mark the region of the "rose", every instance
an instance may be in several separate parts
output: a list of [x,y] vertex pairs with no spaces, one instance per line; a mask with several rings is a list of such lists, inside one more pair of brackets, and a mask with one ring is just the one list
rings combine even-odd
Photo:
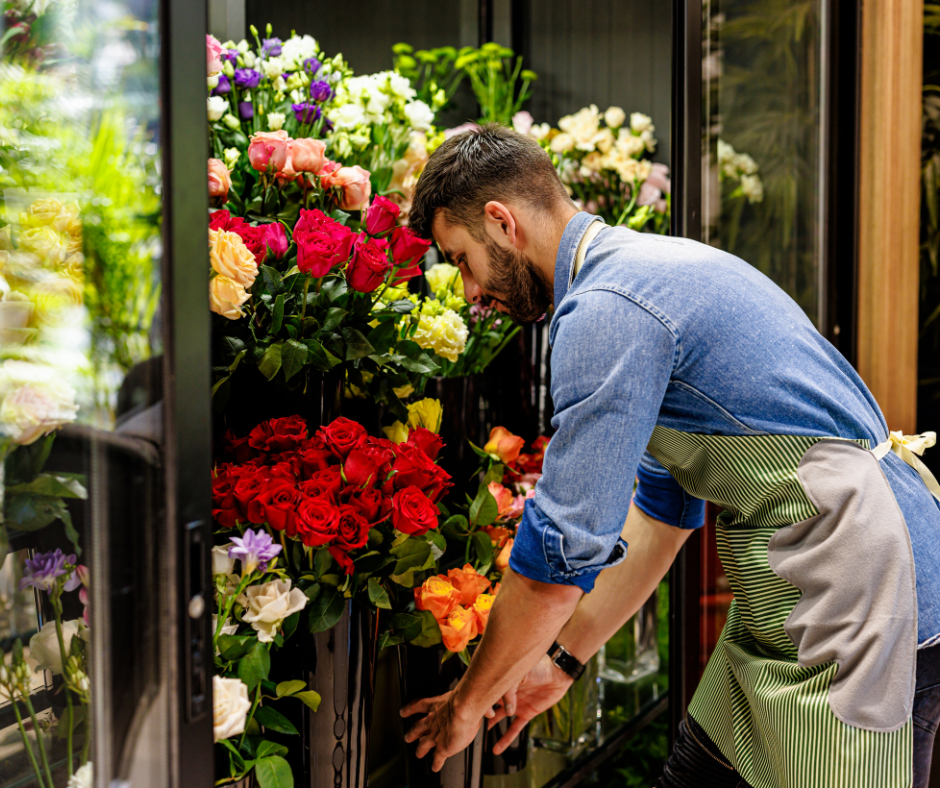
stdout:
[[497,455],[500,460],[505,463],[511,463],[517,459],[521,450],[524,446],[524,440],[520,437],[513,434],[503,427],[497,426],[491,430],[488,443],[484,446],[484,451],[490,454]]
[[341,505],[339,511],[338,532],[336,542],[336,546],[345,552],[365,546],[368,540],[369,524],[357,508],[349,505]]
[[366,431],[363,426],[344,417],[339,417],[330,424],[319,429],[316,435],[340,460],[344,460],[352,450],[360,445],[366,437]]
[[434,502],[438,501],[444,492],[452,485],[449,474],[430,460],[424,452],[407,443],[398,445],[398,454],[392,467],[395,473],[382,487],[389,495],[393,489],[398,490],[410,486],[415,486],[427,495]]
[[229,557],[229,548],[232,543],[221,546],[214,546],[211,551],[212,576],[221,575],[228,576],[234,572],[235,561]]
[[392,235],[391,243],[392,255],[395,265],[401,269],[395,275],[394,286],[421,274],[420,261],[424,256],[431,245],[431,241],[422,239],[407,227],[396,227]]
[[220,159],[210,158],[208,161],[208,179],[210,200],[213,205],[220,205],[226,202],[231,185],[231,181],[229,172],[224,163]]
[[498,511],[497,517],[500,519],[506,519],[506,513],[513,507],[513,496],[512,491],[495,481],[489,483],[488,490],[495,500],[497,505]]
[[245,609],[243,620],[251,625],[258,634],[258,642],[272,642],[277,632],[287,617],[303,609],[308,600],[305,594],[298,588],[291,588],[291,579],[275,579],[262,584],[250,585],[237,600]]
[[249,445],[257,449],[264,449],[271,452],[281,452],[293,450],[306,440],[307,434],[307,424],[303,418],[297,415],[288,417],[272,419],[262,423],[253,429],[249,436]]
[[401,211],[400,207],[384,196],[376,196],[373,200],[366,213],[365,226],[367,233],[372,236],[384,236],[396,227],[398,217]]
[[315,439],[309,442],[297,452],[297,461],[299,465],[299,475],[305,478],[309,478],[314,474],[329,467],[332,453],[321,440]]
[[248,288],[252,286],[258,274],[258,267],[254,256],[246,246],[238,234],[219,230],[209,230],[210,252],[210,262],[214,271],[243,288]]
[[[0,409],[0,434],[5,434],[19,445],[28,445],[75,419],[78,409],[74,402],[75,393],[67,384],[51,380],[28,382],[14,389],[4,397]],[[7,361],[4,370],[11,369],[11,365],[35,366],[26,363]],[[0,393],[2,393],[3,381],[0,377]]]
[[210,310],[232,321],[240,318],[244,315],[240,307],[249,299],[250,294],[240,285],[223,276],[216,276],[210,280]]
[[528,135],[534,123],[534,117],[527,111],[522,110],[515,113],[511,119],[512,127],[518,134]]
[[494,547],[500,547],[504,544],[506,540],[512,536],[513,531],[507,528],[493,525],[482,527],[482,531],[486,533],[490,538],[491,542]]
[[294,531],[293,522],[296,515],[296,508],[301,499],[299,492],[287,481],[283,479],[271,479],[267,487],[253,500],[249,501],[247,508],[247,518],[252,524],[259,525],[267,522],[270,527],[276,530],[286,530],[289,534]]
[[258,471],[252,474],[244,476],[238,479],[234,487],[233,492],[236,501],[240,512],[245,517],[247,517],[248,505],[253,500],[271,485],[270,481],[263,472]]
[[509,566],[511,551],[514,543],[514,539],[510,538],[505,544],[495,560],[495,566],[500,572],[505,573]]
[[460,602],[460,593],[444,575],[438,575],[428,579],[419,587],[414,589],[415,601],[416,608],[420,611],[430,611],[438,622],[444,620]]
[[301,232],[310,232],[322,229],[324,225],[340,224],[318,209],[311,210],[301,209],[299,218],[294,229],[294,233]]
[[397,492],[393,498],[392,509],[392,523],[394,528],[399,531],[410,535],[421,535],[438,526],[438,509],[421,490],[413,486],[409,486]]
[[77,635],[87,640],[87,628],[81,619],[75,619],[61,622],[63,642],[66,654],[64,659],[59,644],[55,621],[51,620],[46,622],[36,634],[32,636],[29,643],[30,655],[37,663],[36,672],[43,670],[49,670],[55,675],[63,674],[63,663],[66,662],[71,651],[72,638]]
[[330,543],[338,536],[339,509],[328,500],[324,498],[305,498],[298,507],[295,523],[296,532],[305,546],[310,547],[319,547]]
[[333,268],[344,263],[349,259],[356,236],[350,229],[333,221],[332,225],[325,225],[320,229],[312,231],[295,231],[294,238],[298,250],[297,265],[300,270],[315,278],[321,278]]
[[353,255],[346,272],[346,276],[349,287],[358,292],[371,293],[381,285],[392,266],[384,250],[375,239],[365,240],[366,236],[360,234],[359,241],[354,245]]
[[459,591],[461,596],[460,603],[465,606],[470,607],[478,596],[489,588],[491,582],[484,576],[479,574],[470,563],[466,563],[462,569],[450,569],[447,574],[452,585]]
[[310,497],[326,498],[335,501],[343,485],[339,466],[331,466],[323,470],[315,473],[306,481],[302,482],[298,487],[299,491],[305,496]]
[[281,170],[286,164],[288,153],[288,145],[290,138],[285,130],[268,132],[256,132],[251,138],[248,151],[249,161],[254,169],[261,172],[268,172]]
[[472,606],[472,610],[476,618],[478,633],[483,634],[487,624],[490,611],[495,600],[495,596],[484,593],[478,596]]
[[373,486],[379,478],[380,465],[373,456],[361,449],[357,449],[350,452],[346,459],[343,468],[344,475],[350,485],[361,488]]
[[207,51],[207,75],[211,77],[221,72],[222,68],[221,55],[223,50],[220,42],[212,35],[206,35]]
[[234,217],[226,210],[216,210],[210,215],[209,226],[209,230],[221,230],[231,232],[237,232],[239,228],[247,224],[244,219],[238,217]]
[[247,714],[252,705],[249,699],[247,686],[238,678],[224,678],[218,675],[214,675],[212,696],[213,702],[213,733],[215,742],[235,736],[244,732],[247,718]]
[[322,169],[326,144],[323,140],[308,138],[294,139],[290,144],[290,155],[293,169],[298,172],[306,172],[317,173]]
[[616,129],[623,125],[626,119],[626,114],[622,108],[615,106],[610,106],[604,114],[604,119],[607,126],[612,129]]
[[472,610],[468,610],[461,606],[457,606],[449,615],[445,622],[439,622],[444,646],[451,652],[460,652],[464,650],[472,639],[478,634],[476,617]]
[[236,502],[233,492],[238,479],[225,473],[214,478],[212,484],[213,516],[223,528],[233,528],[236,524],[238,513],[236,509]]
[[339,189],[342,193],[338,206],[341,210],[359,210],[368,202],[371,192],[370,173],[358,165],[351,167],[340,167],[328,175],[323,187]]
[[388,517],[391,507],[387,497],[382,494],[379,490],[372,488],[361,490],[354,490],[348,495],[344,495],[346,504],[356,509],[367,521],[372,526],[377,525]]
[[283,227],[279,222],[251,226],[244,224],[238,226],[233,230],[242,240],[247,249],[252,253],[257,264],[262,265],[269,253],[276,259],[281,259],[288,249],[289,243]]

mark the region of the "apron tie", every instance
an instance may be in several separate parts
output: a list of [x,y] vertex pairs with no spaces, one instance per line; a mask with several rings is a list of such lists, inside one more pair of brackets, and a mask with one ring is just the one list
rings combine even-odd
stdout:
[[872,450],[876,458],[881,461],[891,450],[918,473],[933,496],[940,502],[940,484],[928,468],[919,458],[927,448],[933,447],[936,443],[936,433],[931,431],[916,435],[905,435],[900,431],[891,431],[886,441],[880,444]]

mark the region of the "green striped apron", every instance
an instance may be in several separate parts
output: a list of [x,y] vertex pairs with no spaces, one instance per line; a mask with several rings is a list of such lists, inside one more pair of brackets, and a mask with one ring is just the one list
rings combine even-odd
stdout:
[[[693,434],[655,427],[648,449],[688,493],[723,506],[716,530],[718,552],[734,593],[727,623],[688,710],[739,774],[756,788],[908,788],[912,781],[913,734],[907,685],[913,698],[913,665],[916,647],[916,597],[911,598],[914,566],[903,566],[911,545],[901,516],[904,536],[889,534],[899,569],[873,567],[874,574],[893,577],[898,601],[887,601],[914,616],[913,637],[907,621],[893,622],[897,629],[894,674],[892,719],[878,723],[878,706],[860,709],[866,695],[877,694],[887,678],[869,664],[849,668],[853,657],[820,663],[818,655],[827,653],[826,636],[838,644],[845,633],[813,630],[825,613],[854,602],[839,598],[840,581],[805,601],[812,609],[794,614],[810,581],[801,589],[771,569],[772,538],[790,538],[779,551],[779,571],[792,578],[819,571],[812,549],[827,550],[825,543],[812,544],[811,529],[795,536],[783,530],[806,521],[813,527],[823,515],[834,536],[856,545],[859,533],[852,524],[821,512],[800,476],[814,468],[822,489],[833,473],[842,473],[846,456],[853,473],[869,474],[867,487],[878,487],[878,463],[866,440],[842,441],[826,438],[787,436],[720,436]],[[837,703],[830,695],[841,663],[851,684],[845,685]],[[810,450],[821,441],[819,461],[812,469],[804,464]],[[849,638],[871,635],[864,622],[856,622]],[[810,558],[788,575],[790,562],[801,558]],[[826,466],[825,450],[836,456],[835,465]],[[854,588],[859,582],[846,573],[845,582]],[[875,589],[873,604],[888,593]],[[839,626],[840,616],[827,616]],[[877,644],[861,651],[877,652]]]

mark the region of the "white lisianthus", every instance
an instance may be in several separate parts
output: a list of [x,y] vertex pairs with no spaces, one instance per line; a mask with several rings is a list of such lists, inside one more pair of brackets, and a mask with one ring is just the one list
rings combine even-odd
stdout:
[[273,57],[263,62],[263,71],[271,80],[276,78],[285,72],[286,68],[283,58],[278,57]]
[[214,674],[213,679],[213,733],[215,742],[235,736],[244,732],[248,712],[251,706],[246,685],[239,678],[224,678]]
[[616,129],[623,125],[626,119],[626,114],[622,108],[615,106],[610,106],[604,114],[604,119],[607,126],[612,129]]
[[210,91],[214,89],[219,85],[219,75],[218,73],[214,75],[207,77],[207,87]]
[[655,131],[655,128],[652,123],[652,119],[643,113],[635,112],[630,115],[630,127],[635,133],[640,134],[645,131],[649,130],[651,132]]
[[243,55],[251,51],[250,45],[248,41],[243,38],[237,45],[231,46],[223,45],[224,48],[233,48],[238,49],[239,53]]
[[251,625],[257,633],[259,642],[273,642],[276,633],[288,616],[303,609],[309,600],[299,588],[291,589],[291,579],[281,580],[277,579],[260,584],[249,586],[237,601],[246,609],[242,619]]
[[363,150],[371,144],[371,137],[369,134],[367,129],[361,128],[348,135],[349,142],[352,146],[360,150]]
[[298,71],[290,75],[286,82],[286,90],[292,90],[301,89],[309,85],[310,79],[304,71]]
[[742,153],[736,153],[733,157],[733,163],[740,172],[746,175],[753,175],[758,171],[758,166],[754,160],[750,155]]
[[283,94],[287,89],[287,84],[283,78],[283,76],[278,76],[273,80],[272,85],[275,91],[279,94]]
[[420,100],[407,103],[404,108],[404,114],[413,129],[420,131],[425,131],[429,130],[434,120],[434,113],[426,103]]
[[331,118],[334,122],[337,128],[350,129],[364,124],[366,119],[363,107],[356,104],[349,103],[340,106],[331,112]]
[[316,40],[311,35],[297,36],[296,35],[283,42],[280,57],[288,64],[295,69],[301,69],[304,61],[310,58],[316,57],[319,48]]
[[350,135],[346,131],[342,131],[332,136],[332,145],[337,157],[341,159],[347,158],[352,155],[353,151]]
[[225,125],[234,130],[238,130],[240,127],[240,121],[237,117],[230,113],[229,113],[224,116],[222,120]]
[[267,114],[267,120],[268,128],[272,131],[278,131],[282,128],[286,118],[284,113],[272,112]]
[[93,788],[94,783],[93,778],[93,767],[92,762],[88,762],[78,768],[74,774],[69,777],[66,788]]
[[250,49],[243,52],[238,58],[244,68],[254,68],[257,63],[257,57]]
[[634,157],[642,154],[646,148],[646,144],[641,136],[636,136],[626,129],[621,129],[614,146],[618,153],[627,157]]
[[224,149],[223,154],[223,160],[227,169],[233,170],[239,161],[241,153],[240,153],[239,149],[233,147]]
[[234,572],[235,560],[229,557],[228,553],[229,549],[233,544],[231,543],[221,546],[214,546],[211,551],[211,556],[212,572],[213,576],[218,575],[229,575]]
[[387,77],[388,86],[392,94],[399,97],[407,100],[412,98],[417,94],[413,88],[409,79],[398,73],[394,72],[383,72]]
[[207,98],[208,121],[217,121],[221,119],[229,109],[229,102],[221,96],[211,96]]
[[222,72],[231,80],[234,76],[234,72],[235,68],[231,61],[226,60],[223,65]]
[[752,203],[761,202],[764,196],[763,185],[759,176],[755,175],[748,175],[746,174],[741,176],[741,190],[745,197]]
[[61,379],[61,373],[54,368],[8,359],[0,370],[0,434],[4,434],[20,445],[27,445],[52,432],[64,424],[74,421],[78,410],[73,389]]
[[[55,622],[53,619],[45,623],[38,633],[32,636],[29,643],[29,656],[38,663],[35,671],[49,670],[55,675],[62,675],[65,660],[59,645]],[[62,633],[63,641],[66,651],[70,651],[72,638],[77,635],[87,639],[87,627],[81,618],[62,622]]]
[[654,152],[658,143],[653,135],[652,127],[641,132],[639,138],[644,144],[645,148],[650,152]]

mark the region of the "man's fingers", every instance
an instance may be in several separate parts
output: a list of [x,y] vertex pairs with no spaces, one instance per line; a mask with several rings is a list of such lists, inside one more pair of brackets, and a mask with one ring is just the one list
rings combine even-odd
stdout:
[[436,744],[433,738],[429,736],[423,736],[418,743],[416,754],[418,758],[423,758]]
[[504,707],[501,706],[497,708],[493,717],[487,721],[487,731],[489,731],[505,718],[508,716],[505,711]]
[[420,713],[427,713],[438,701],[440,697],[432,697],[415,700],[407,704],[401,709],[400,714],[403,717],[408,717]]
[[426,733],[427,733],[429,727],[425,718],[415,723],[409,731],[405,735],[405,741],[409,743],[414,742]]
[[432,771],[436,773],[441,771],[446,761],[446,757],[439,748],[435,752],[434,758],[432,766]]
[[493,749],[494,755],[499,755],[507,749],[528,723],[528,719],[518,717],[512,721],[509,728],[496,744]]
[[515,714],[517,701],[517,688],[514,687],[505,693],[502,699],[502,704],[505,710],[506,716],[512,716]]
[[488,719],[492,719],[498,712],[492,707],[484,711],[484,717]]

